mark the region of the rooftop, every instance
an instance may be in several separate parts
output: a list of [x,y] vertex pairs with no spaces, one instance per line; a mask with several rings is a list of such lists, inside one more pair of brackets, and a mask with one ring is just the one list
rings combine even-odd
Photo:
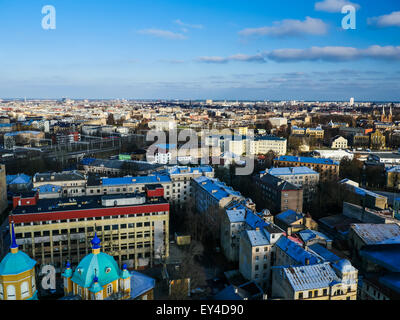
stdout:
[[335,161],[331,159],[319,158],[306,157],[288,156],[282,156],[275,158],[274,161],[297,162],[306,163],[316,164],[335,165],[339,165],[339,162]]
[[289,267],[283,268],[284,273],[292,287],[294,291],[301,291],[310,290],[329,287],[334,283],[340,282],[340,280],[337,276],[335,272],[329,263],[321,263],[323,264],[318,264],[295,267]]
[[366,245],[376,245],[384,243],[388,244],[388,240],[394,243],[400,243],[400,226],[397,224],[353,224],[352,228],[356,234],[360,237],[362,241],[364,241]]
[[305,265],[308,259],[309,264],[315,264],[321,261],[314,255],[307,251],[298,244],[284,236],[281,236],[279,240],[277,241],[276,245],[283,251],[293,259],[299,263]]
[[303,166],[301,167],[284,167],[272,168],[267,172],[270,174],[274,176],[289,175],[296,175],[309,174],[313,174],[318,175],[318,173],[310,168]]
[[[145,203],[140,203],[136,204],[129,200],[131,199],[136,200],[146,199],[145,193],[139,194],[130,194],[107,196],[89,196],[70,198],[44,199],[38,200],[36,206],[19,206],[14,209],[12,213],[15,215],[26,214],[53,213],[67,211],[76,211],[105,208],[111,208],[102,204],[104,200],[115,200],[119,199],[124,200],[120,203],[118,203],[118,207],[129,207],[138,205],[165,204],[168,202],[163,198],[152,198],[151,202],[146,200]],[[114,214],[118,214],[117,210]]]

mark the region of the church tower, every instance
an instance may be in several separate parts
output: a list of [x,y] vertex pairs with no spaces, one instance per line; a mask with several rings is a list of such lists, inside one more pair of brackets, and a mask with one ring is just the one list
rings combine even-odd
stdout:
[[35,269],[36,261],[32,259],[26,254],[24,252],[20,251],[16,242],[14,227],[14,223],[12,221],[11,228],[11,242],[10,251],[0,263],[0,300],[37,300],[37,292],[35,278]]

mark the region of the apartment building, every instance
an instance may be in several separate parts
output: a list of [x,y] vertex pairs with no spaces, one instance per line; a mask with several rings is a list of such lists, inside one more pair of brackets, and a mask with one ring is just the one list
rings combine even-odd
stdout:
[[202,176],[210,178],[214,178],[214,169],[210,166],[189,167],[185,166],[175,166],[173,167],[168,167],[166,170],[166,174],[170,177],[172,185],[171,187],[172,189],[171,194],[172,196],[170,200],[172,204],[173,203],[180,205],[187,203],[194,197],[193,193],[193,189],[191,184],[191,180]]
[[284,138],[272,136],[263,136],[259,137],[255,137],[254,140],[250,140],[250,153],[254,155],[262,154],[266,154],[270,151],[274,152],[278,155],[285,155],[287,151],[287,140]]
[[4,148],[7,149],[12,149],[16,146],[19,145],[23,146],[40,145],[40,140],[44,139],[46,137],[45,136],[44,132],[38,131],[18,131],[14,132],[9,132],[4,134]]
[[319,173],[307,167],[283,167],[279,168],[274,168],[268,169],[264,172],[289,182],[294,185],[303,189],[303,196],[305,202],[310,202],[316,190],[316,187],[319,182]]
[[32,181],[33,185],[33,188],[37,188],[45,186],[53,187],[62,187],[61,197],[82,196],[86,194],[86,187],[87,177],[79,171],[65,171],[58,173],[55,172],[51,173],[36,173],[33,177]]
[[265,227],[272,222],[273,218],[269,211],[265,210],[260,213],[256,213],[245,205],[246,203],[235,201],[227,206],[221,221],[221,247],[224,254],[227,259],[234,262],[239,261],[239,253],[241,232],[245,230],[251,230],[257,228],[261,228]]
[[7,194],[6,175],[6,169],[5,165],[1,164],[0,165],[0,215],[2,214],[4,210],[8,207]]
[[255,187],[260,191],[266,203],[266,207],[270,208],[273,213],[281,212],[289,209],[300,212],[303,210],[303,188],[296,186],[289,182],[262,171],[259,175],[255,175],[253,179],[255,183]]
[[93,177],[89,178],[86,188],[86,196],[99,195],[105,195],[132,194],[145,192],[146,186],[151,185],[161,185],[164,189],[164,196],[167,201],[171,200],[173,196],[172,194],[173,190],[172,186],[172,182],[169,176],[160,174],[154,174],[156,175],[140,176],[134,177],[130,176],[114,178],[114,177],[107,178]]
[[331,148],[334,149],[347,149],[348,147],[348,140],[341,136],[335,136],[335,137],[331,139]]
[[318,158],[307,157],[285,156],[276,157],[273,162],[274,166],[281,167],[307,167],[312,169],[320,174],[320,180],[324,181],[328,180],[332,180],[338,178],[339,174],[339,169],[340,165],[339,162],[330,159]]
[[169,204],[163,197],[164,191],[161,185],[153,185],[146,188],[146,193],[141,193],[129,195],[117,195],[97,196],[56,199],[38,199],[37,195],[22,199],[14,199],[14,207],[8,221],[14,222],[17,243],[27,253],[40,264],[53,264],[58,271],[68,260],[72,264],[76,264],[91,251],[91,246],[87,239],[92,239],[96,230],[103,243],[104,252],[112,256],[121,264],[126,263],[129,268],[137,268],[150,266],[157,262],[160,257],[169,257]]
[[358,272],[351,264],[348,260],[344,259],[335,264],[327,262],[319,264],[296,266],[284,266],[273,268],[273,274],[272,299],[295,300],[357,300]]
[[261,287],[265,288],[270,285],[271,277],[271,267],[273,266],[274,256],[274,245],[284,233],[284,231],[272,223],[267,223],[262,228],[256,227],[255,229],[242,231],[240,238],[239,261],[239,272],[247,279],[255,282]]
[[217,179],[204,176],[192,179],[192,189],[194,197],[194,202],[196,207],[199,212],[206,212],[210,208],[223,208],[227,205],[234,200],[239,201],[244,200],[244,198],[241,194]]
[[324,137],[324,131],[320,126],[315,128],[302,128],[295,126],[293,126],[291,130],[291,134],[296,135],[308,135],[311,137],[313,137],[319,139],[323,139]]

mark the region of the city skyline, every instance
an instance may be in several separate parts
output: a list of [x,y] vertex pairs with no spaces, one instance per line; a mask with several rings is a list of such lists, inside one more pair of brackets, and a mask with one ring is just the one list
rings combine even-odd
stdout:
[[[0,28],[3,32],[2,71],[0,97],[5,98],[32,98],[55,99],[62,97],[78,99],[116,99],[243,100],[275,100],[348,101],[352,96],[357,101],[399,101],[400,48],[397,42],[400,24],[400,3],[388,0],[377,3],[363,0],[350,2],[356,9],[356,30],[344,30],[341,26],[344,15],[339,10],[350,1],[338,0],[281,1],[277,3],[261,1],[204,1],[194,2],[176,1],[154,1],[150,4],[136,1],[125,2],[87,1],[83,4],[77,1],[46,3],[42,1],[3,1],[0,5]],[[48,4],[53,5],[56,10],[56,30],[42,30],[42,7]]]

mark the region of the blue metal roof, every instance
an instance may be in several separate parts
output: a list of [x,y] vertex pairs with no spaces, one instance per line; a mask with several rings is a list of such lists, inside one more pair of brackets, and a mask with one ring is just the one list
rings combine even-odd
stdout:
[[299,232],[299,236],[300,236],[302,240],[306,242],[311,240],[317,237],[319,237],[326,240],[327,241],[332,241],[332,240],[322,233],[314,230],[307,229]]
[[62,188],[61,187],[56,185],[46,184],[47,185],[43,185],[33,189],[31,190],[35,191],[39,191],[39,193],[58,193],[60,192]]
[[360,255],[371,261],[376,264],[382,266],[391,271],[396,272],[400,272],[400,245],[397,244],[393,245],[382,245],[372,246],[368,248],[364,249],[360,251]]
[[150,175],[148,176],[127,177],[115,178],[103,178],[101,183],[105,186],[130,185],[131,184],[143,184],[162,183],[166,183],[171,182],[171,180],[169,176],[165,175]]
[[288,175],[296,175],[309,174],[313,174],[318,175],[318,173],[310,168],[303,166],[301,167],[284,167],[272,168],[267,172],[270,174],[275,176]]
[[40,131],[15,131],[17,132],[13,132],[5,133],[4,137],[5,136],[16,136],[20,134],[30,134],[37,135],[41,133]]
[[400,293],[400,274],[398,273],[390,273],[379,278],[379,282],[383,284],[393,290],[399,293]]
[[331,262],[337,262],[342,259],[340,258],[323,246],[317,243],[316,244],[310,245],[308,248],[318,255],[326,261]]
[[155,288],[155,280],[145,275],[135,271],[131,271],[131,298],[134,299]]
[[288,156],[280,156],[274,159],[276,161],[297,162],[306,163],[316,164],[335,165],[339,165],[339,162],[335,161],[331,159],[319,158],[306,157]]
[[30,176],[23,174],[19,174],[15,175],[7,175],[6,178],[6,183],[7,185],[20,184],[28,184],[30,183],[32,179],[31,176]]
[[293,259],[299,263],[300,264],[306,264],[306,260],[307,258],[310,264],[315,264],[320,262],[321,261],[317,257],[300,246],[300,245],[284,236],[281,236],[279,240],[276,242],[276,246],[278,247]]
[[208,173],[213,172],[213,168],[210,166],[205,165],[205,166],[192,167],[182,166],[175,166],[167,169],[169,174],[171,175],[186,174],[190,173],[191,174],[196,173],[197,170],[199,174],[200,173]]
[[292,223],[297,221],[303,218],[304,216],[304,214],[300,213],[295,212],[297,211],[292,210],[288,210],[276,215],[276,217],[275,218],[284,222],[289,225]]
[[231,196],[242,197],[242,195],[238,192],[234,190],[230,187],[223,183],[217,179],[205,177],[206,176],[200,176],[202,177],[195,178],[194,181],[197,182],[200,187],[205,190],[213,197],[218,200]]

